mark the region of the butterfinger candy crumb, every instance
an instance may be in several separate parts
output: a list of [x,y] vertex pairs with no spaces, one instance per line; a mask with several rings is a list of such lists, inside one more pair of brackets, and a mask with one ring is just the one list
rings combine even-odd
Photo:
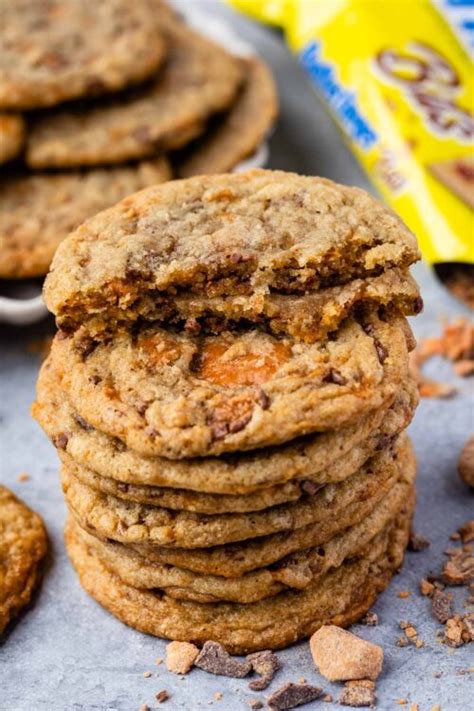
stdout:
[[405,705],[409,702],[405,699],[398,699],[397,702],[397,704],[401,705]]
[[376,679],[380,673],[383,661],[383,651],[381,647],[360,638],[348,631],[333,625],[325,625],[314,633],[310,640],[310,647],[314,662],[321,674],[332,681],[340,680],[344,681],[354,679]]
[[360,620],[361,624],[363,624],[367,626],[374,626],[378,625],[379,620],[378,619],[378,615],[375,613],[370,611],[366,613],[366,615]]
[[160,658],[156,658],[155,662],[157,666],[161,665],[163,661],[163,659],[159,657]]
[[218,691],[216,693],[215,691],[214,697],[217,701],[221,700],[223,697],[223,693]]
[[274,711],[282,711],[304,705],[320,697],[322,693],[322,689],[306,684],[295,684],[290,682],[284,685],[268,697],[268,707]]
[[242,678],[248,675],[252,668],[250,661],[247,659],[240,661],[232,657],[221,644],[213,641],[206,641],[195,661],[196,666],[210,673],[237,678]]
[[270,650],[267,650],[255,653],[247,656],[247,659],[250,663],[254,672],[260,675],[259,679],[254,680],[249,683],[249,688],[254,691],[260,691],[268,687],[272,680],[277,670],[280,668],[280,664],[276,655]]
[[29,480],[30,479],[29,475],[25,472],[21,472],[18,476],[17,478],[19,482],[25,482]]
[[410,706],[410,711],[419,711],[419,705],[416,703],[412,703]]
[[145,704],[142,704],[139,709],[139,711],[150,711],[149,706]]
[[322,699],[323,702],[332,703],[333,699],[333,696],[330,694],[326,694]]
[[249,705],[251,709],[256,710],[264,708],[263,707],[263,703],[259,700],[253,699],[249,701]]
[[185,674],[189,672],[199,654],[199,649],[193,644],[186,642],[173,641],[167,645],[166,652],[166,666],[169,671],[176,674]]
[[445,592],[438,590],[433,591],[431,610],[433,615],[440,623],[445,624],[453,612],[453,605],[451,597]]
[[143,677],[146,678],[148,678],[152,676],[152,673],[150,671],[146,671],[143,673]]
[[422,579],[420,583],[420,591],[423,596],[431,596],[435,590],[436,589],[434,585],[426,579]]
[[441,707],[440,705],[436,705],[431,708],[431,711],[441,711]]
[[464,447],[459,458],[458,469],[459,475],[466,485],[474,488],[474,435],[469,438]]
[[411,593],[408,591],[404,590],[397,593],[397,597],[402,598],[400,599],[405,599],[409,597],[410,597]]
[[422,551],[426,549],[430,546],[430,541],[425,537],[419,534],[412,532],[410,536],[408,547],[409,551],[418,552]]
[[467,545],[463,548],[446,551],[450,558],[443,568],[442,575],[443,581],[449,585],[463,585],[469,582],[474,576],[474,556]]
[[339,704],[354,707],[374,707],[376,699],[375,686],[372,682],[366,683],[370,680],[357,680],[353,681],[348,681],[345,686],[339,697]]

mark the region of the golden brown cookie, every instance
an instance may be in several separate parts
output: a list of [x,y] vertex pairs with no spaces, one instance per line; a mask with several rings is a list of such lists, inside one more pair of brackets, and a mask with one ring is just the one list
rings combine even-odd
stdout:
[[243,85],[234,103],[227,113],[212,120],[204,135],[178,155],[174,163],[177,177],[184,178],[196,175],[224,173],[232,170],[238,163],[254,153],[268,134],[277,115],[278,103],[276,89],[272,75],[264,62],[255,57],[242,60],[245,77]]
[[117,97],[94,105],[60,111],[37,120],[31,126],[25,158],[31,167],[65,167],[116,163],[155,155],[159,151],[179,148],[202,132],[204,123],[211,114],[226,109],[233,99],[238,89],[242,75],[239,62],[222,48],[193,31],[168,14],[164,15],[159,11],[160,27],[166,40],[168,49],[166,63],[148,84]]
[[91,0],[70,1],[64,0],[7,0],[1,7],[0,74],[0,108],[13,109],[29,109],[54,105],[69,99],[114,91],[147,78],[157,67],[164,56],[165,44],[159,30],[160,23],[153,0],[102,0],[98,2]]
[[203,337],[151,327],[116,334],[114,340],[97,343],[77,344],[73,338],[56,337],[52,347],[52,361],[61,372],[63,385],[76,412],[93,426],[121,440],[130,448],[145,456],[161,456],[177,459],[185,457],[214,455],[275,445],[315,431],[326,431],[354,423],[363,415],[380,407],[397,392],[408,375],[408,349],[405,334],[405,318],[397,316],[384,320],[372,312],[347,319],[331,339],[311,344],[301,343],[290,337],[277,338],[257,328]]
[[33,593],[41,578],[41,564],[47,552],[47,535],[41,518],[16,497],[5,487],[0,485],[0,634],[11,620],[30,601]]
[[301,340],[312,341],[335,329],[355,304],[367,302],[386,305],[394,301],[406,314],[418,312],[422,305],[416,286],[405,271],[418,257],[417,241],[397,216],[362,190],[338,185],[328,180],[275,171],[254,170],[246,173],[196,177],[141,191],[100,214],[69,236],[57,253],[45,286],[45,298],[60,327],[70,332],[83,327],[95,337],[140,319],[173,323],[194,333],[252,322],[278,333],[290,333]]

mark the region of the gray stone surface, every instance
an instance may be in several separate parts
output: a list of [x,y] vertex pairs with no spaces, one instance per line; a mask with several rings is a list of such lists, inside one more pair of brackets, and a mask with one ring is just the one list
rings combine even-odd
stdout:
[[[51,538],[51,553],[44,583],[37,599],[0,642],[0,709],[10,711],[137,710],[143,702],[154,708],[191,710],[212,707],[228,711],[248,709],[249,699],[262,698],[284,682],[304,677],[337,698],[341,687],[326,681],[314,670],[307,642],[278,653],[283,667],[268,690],[260,694],[249,692],[247,681],[219,678],[194,669],[186,678],[175,677],[154,662],[165,655],[165,642],[128,629],[99,607],[81,589],[64,552],[62,533],[65,511],[57,475],[56,453],[29,415],[39,358],[27,350],[29,342],[52,329],[51,321],[26,330],[3,328],[0,332],[0,478],[44,517]],[[437,625],[430,616],[428,600],[417,595],[419,579],[430,571],[439,571],[450,534],[474,513],[474,498],[458,480],[455,466],[463,443],[474,428],[472,381],[455,379],[448,364],[434,359],[426,368],[430,375],[459,386],[459,393],[449,401],[423,400],[411,429],[419,461],[416,530],[432,539],[429,551],[408,554],[404,568],[374,607],[381,621],[378,627],[355,626],[354,631],[383,646],[386,658],[378,685],[378,710],[405,708],[417,701],[420,711],[428,711],[437,703],[443,711],[468,711],[474,708],[473,674],[460,674],[460,670],[473,666],[472,646],[451,650],[436,640]],[[278,80],[283,111],[272,141],[271,166],[327,176],[346,183],[365,186],[365,180],[319,103],[309,93],[300,72],[274,34],[235,16],[232,25],[252,42],[273,67]],[[426,309],[413,326],[418,337],[439,334],[442,319],[469,313],[443,290],[423,263],[415,269],[425,299]],[[400,619],[412,620],[425,644],[422,649],[396,647]],[[172,697],[159,706],[154,694],[166,688]],[[316,701],[304,708],[342,708],[337,705]],[[18,482],[18,473],[25,471],[31,476],[28,482]],[[455,591],[459,610],[466,592]],[[410,599],[396,597],[400,590],[410,590]],[[399,706],[396,701],[407,698],[408,706]],[[224,15],[231,16],[231,10],[216,8]],[[218,701],[213,697],[218,690],[224,696]],[[142,676],[147,670],[152,672],[150,679]]]

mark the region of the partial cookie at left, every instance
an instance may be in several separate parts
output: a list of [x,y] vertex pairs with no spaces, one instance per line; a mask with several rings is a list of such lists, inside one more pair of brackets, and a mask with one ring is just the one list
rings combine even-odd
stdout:
[[11,176],[0,181],[0,278],[11,279],[41,276],[47,272],[56,249],[69,232],[95,213],[115,203],[134,191],[170,179],[171,173],[168,161],[162,157],[132,165],[119,166],[110,170],[100,168],[91,170],[59,173],[42,173]]
[[29,603],[33,593],[41,578],[42,566],[47,550],[47,534],[41,518],[5,487],[0,485],[0,634],[4,630],[9,622],[23,607]]
[[19,110],[52,106],[70,99],[116,91],[145,79],[158,67],[165,53],[165,43],[159,31],[159,20],[153,0],[113,0],[69,2],[65,0],[15,0],[15,2],[2,2],[0,8],[0,23],[2,27],[0,42],[0,109]]
[[0,164],[6,163],[16,157],[21,151],[23,147],[25,138],[25,125],[22,116],[14,114],[0,113]]

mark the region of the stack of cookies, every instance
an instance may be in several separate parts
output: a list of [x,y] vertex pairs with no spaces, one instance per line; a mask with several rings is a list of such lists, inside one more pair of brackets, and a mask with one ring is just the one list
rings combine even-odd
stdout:
[[1,6],[0,69],[0,163],[8,163],[0,183],[0,279],[34,278],[46,274],[55,250],[62,239],[85,219],[139,189],[171,179],[172,175],[187,176],[231,170],[260,146],[275,119],[277,104],[272,75],[258,58],[238,58],[186,25],[162,0],[10,0]]
[[274,171],[252,171],[248,173],[196,177],[143,190],[87,222],[61,244],[46,282],[45,298],[60,328],[40,375],[33,413],[59,451],[62,483],[70,515],[66,530],[67,551],[85,589],[118,618],[142,631],[177,640],[221,642],[231,653],[282,647],[308,635],[324,623],[347,625],[363,616],[403,561],[414,504],[415,459],[405,432],[417,403],[416,387],[408,373],[408,354],[415,344],[405,316],[419,312],[423,303],[407,268],[419,257],[416,240],[401,221],[367,193],[322,179]]

